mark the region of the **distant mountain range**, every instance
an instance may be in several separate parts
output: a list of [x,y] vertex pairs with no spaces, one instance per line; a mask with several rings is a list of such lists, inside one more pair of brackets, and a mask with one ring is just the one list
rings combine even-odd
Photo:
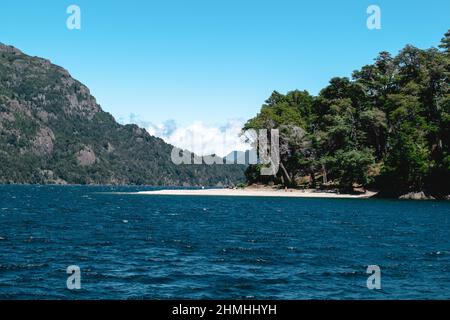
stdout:
[[136,125],[119,125],[110,114],[102,110],[86,86],[71,77],[66,70],[42,58],[28,56],[16,48],[0,44],[0,183],[55,184],[122,184],[183,186],[204,185],[231,185],[245,181],[244,172],[246,165],[175,165],[170,158],[173,146],[166,143],[161,139],[152,136]]

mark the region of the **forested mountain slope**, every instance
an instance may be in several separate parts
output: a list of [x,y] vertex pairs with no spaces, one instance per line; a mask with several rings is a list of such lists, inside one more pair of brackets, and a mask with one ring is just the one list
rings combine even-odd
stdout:
[[135,184],[158,185],[226,185],[241,182],[244,178],[245,166],[231,165],[174,165],[169,157],[173,147],[160,139],[149,135],[146,131],[135,125],[119,125],[112,116],[101,109],[87,87],[71,77],[68,72],[44,59],[29,56],[10,46],[0,44],[0,183],[20,183],[43,184],[49,183],[74,184]]

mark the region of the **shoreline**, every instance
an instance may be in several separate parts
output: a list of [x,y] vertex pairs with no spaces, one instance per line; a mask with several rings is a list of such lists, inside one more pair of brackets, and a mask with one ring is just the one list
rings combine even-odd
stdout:
[[143,191],[134,193],[138,195],[151,195],[178,196],[219,196],[242,197],[274,197],[297,198],[324,198],[347,199],[367,199],[376,195],[376,192],[367,191],[366,193],[358,194],[341,194],[334,192],[318,191],[310,189],[309,190],[287,189],[288,190],[269,188],[246,188],[244,189],[211,189],[189,190],[169,190]]

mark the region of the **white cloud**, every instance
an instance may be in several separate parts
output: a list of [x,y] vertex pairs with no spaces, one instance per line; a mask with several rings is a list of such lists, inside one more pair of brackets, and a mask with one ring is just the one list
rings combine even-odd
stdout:
[[251,148],[240,135],[244,122],[241,120],[229,120],[226,124],[222,126],[205,124],[201,121],[197,121],[185,127],[178,127],[174,120],[170,120],[158,125],[150,124],[145,127],[150,134],[161,138],[165,141],[181,149],[191,151],[201,156],[214,154],[223,157],[234,151],[244,151]]

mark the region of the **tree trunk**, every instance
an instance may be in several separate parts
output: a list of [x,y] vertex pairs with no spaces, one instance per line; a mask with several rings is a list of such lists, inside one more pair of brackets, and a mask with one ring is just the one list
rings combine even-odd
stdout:
[[314,172],[310,172],[310,180],[311,178],[310,184],[315,187],[316,183],[315,179],[315,175]]
[[280,160],[280,167],[281,167],[286,178],[289,182],[290,183],[292,183],[292,180],[287,171],[282,162]]
[[327,184],[328,180],[327,179],[327,175],[326,168],[324,164],[322,164],[323,180],[323,184]]

